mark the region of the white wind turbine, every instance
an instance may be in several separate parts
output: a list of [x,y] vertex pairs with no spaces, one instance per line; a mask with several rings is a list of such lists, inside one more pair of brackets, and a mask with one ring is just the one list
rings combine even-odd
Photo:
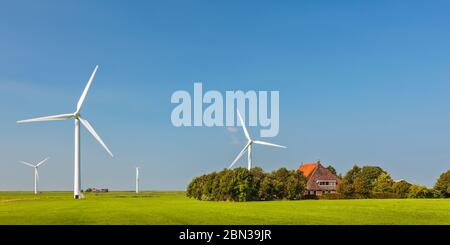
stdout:
[[234,160],[229,167],[230,170],[234,164],[241,158],[246,151],[247,151],[248,155],[248,170],[250,170],[252,166],[252,145],[255,144],[265,145],[275,147],[283,148],[287,148],[288,147],[267,142],[256,140],[251,139],[251,138],[247,130],[243,119],[239,111],[238,109],[237,113],[245,135],[247,139],[247,143],[241,151]]
[[38,194],[39,176],[38,171],[38,167],[40,166],[48,160],[49,159],[48,157],[46,158],[37,164],[35,165],[32,164],[24,161],[20,161],[20,163],[24,164],[33,168],[34,168],[34,193],[37,194]]
[[137,167],[135,169],[136,173],[135,180],[136,187],[135,191],[138,195],[139,191],[139,169],[141,168]]
[[98,65],[96,65],[91,75],[84,90],[83,91],[79,100],[77,104],[76,111],[72,113],[49,116],[17,121],[18,123],[42,122],[47,121],[66,120],[70,118],[73,118],[75,122],[75,135],[74,139],[75,143],[74,152],[74,198],[79,200],[81,188],[80,157],[80,122],[92,135],[105,150],[113,157],[113,155],[109,149],[88,121],[82,118],[80,114],[81,109],[94,77],[98,69]]

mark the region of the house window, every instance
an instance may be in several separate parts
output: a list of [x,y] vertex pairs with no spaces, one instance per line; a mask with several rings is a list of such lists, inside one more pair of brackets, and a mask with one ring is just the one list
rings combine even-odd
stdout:
[[334,181],[317,181],[319,186],[336,186],[336,182]]

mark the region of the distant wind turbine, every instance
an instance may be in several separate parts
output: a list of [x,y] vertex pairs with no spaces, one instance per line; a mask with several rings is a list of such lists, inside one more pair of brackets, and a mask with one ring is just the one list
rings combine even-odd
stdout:
[[20,163],[24,164],[33,168],[34,170],[34,193],[37,194],[38,194],[39,177],[38,170],[39,166],[40,166],[48,160],[49,159],[48,157],[46,158],[37,164],[35,165],[32,164],[24,161],[20,161]]
[[135,169],[136,173],[135,180],[136,187],[135,191],[138,195],[139,191],[139,169],[141,168],[137,167]]
[[21,123],[42,122],[47,121],[66,120],[70,118],[73,118],[75,122],[75,135],[74,139],[75,143],[74,152],[74,199],[80,199],[81,189],[81,178],[80,167],[81,163],[80,146],[80,122],[92,135],[104,149],[108,152],[111,157],[113,157],[112,153],[88,121],[82,118],[80,114],[81,109],[94,77],[98,69],[98,65],[96,65],[91,75],[84,90],[83,91],[79,100],[77,104],[76,111],[72,113],[49,116],[17,121],[17,123]]
[[234,160],[229,167],[230,170],[236,162],[241,158],[246,151],[247,151],[248,155],[248,170],[250,170],[252,166],[252,145],[255,144],[265,145],[275,147],[283,148],[287,148],[288,147],[267,142],[256,140],[251,139],[251,138],[249,134],[245,125],[245,123],[238,109],[237,113],[245,135],[247,139],[247,143],[241,151]]

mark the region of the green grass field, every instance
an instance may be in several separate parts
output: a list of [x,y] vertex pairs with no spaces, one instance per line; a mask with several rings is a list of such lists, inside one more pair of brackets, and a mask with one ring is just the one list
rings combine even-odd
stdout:
[[222,202],[206,202],[186,198],[184,192],[147,192],[137,195],[130,192],[116,192],[101,194],[88,194],[84,200],[73,200],[70,192],[53,192],[36,195],[30,193],[10,192],[2,192],[0,196],[0,224],[450,224],[450,199],[393,199],[359,200],[311,200],[289,201],[251,202],[244,203]]

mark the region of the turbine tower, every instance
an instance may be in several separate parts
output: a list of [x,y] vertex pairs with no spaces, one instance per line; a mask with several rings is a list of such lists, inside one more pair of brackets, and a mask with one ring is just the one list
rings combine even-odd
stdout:
[[49,159],[48,157],[46,158],[37,164],[35,165],[32,164],[24,161],[20,161],[20,163],[24,164],[33,168],[34,170],[34,193],[37,194],[38,194],[39,176],[38,171],[38,167],[40,166],[48,160]]
[[75,132],[74,137],[74,191],[74,199],[80,199],[81,183],[81,176],[80,169],[81,165],[80,142],[80,123],[85,127],[104,149],[108,152],[111,157],[113,157],[112,153],[88,121],[82,118],[80,112],[85,99],[98,68],[98,64],[94,69],[81,95],[76,107],[76,111],[72,113],[49,116],[17,121],[17,123],[21,123],[42,122],[49,121],[66,120],[70,118],[74,119]]
[[136,167],[135,169],[136,173],[135,180],[136,187],[135,191],[138,195],[139,191],[139,167]]
[[241,151],[234,160],[229,167],[230,170],[236,162],[241,158],[246,151],[247,151],[248,155],[248,170],[250,170],[252,166],[252,148],[253,144],[267,145],[268,146],[283,148],[288,148],[284,146],[271,143],[257,140],[253,140],[250,136],[248,132],[243,119],[238,109],[237,113],[245,135],[247,139],[247,143]]

